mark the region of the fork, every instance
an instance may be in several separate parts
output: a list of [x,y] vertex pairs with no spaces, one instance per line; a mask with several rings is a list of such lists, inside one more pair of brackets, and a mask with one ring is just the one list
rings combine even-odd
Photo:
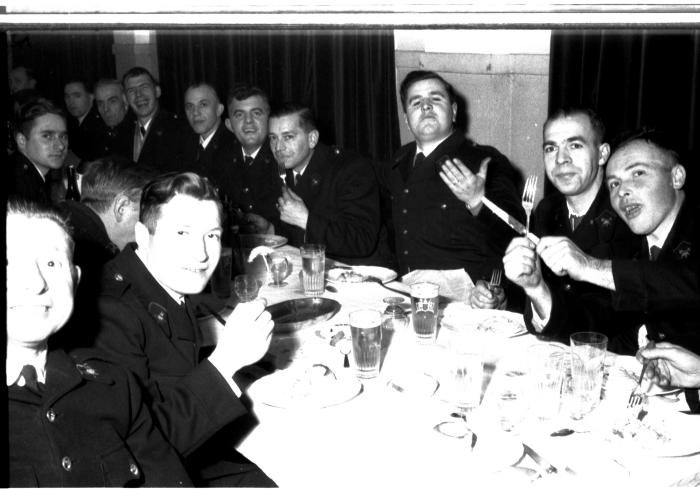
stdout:
[[491,278],[488,284],[488,286],[489,290],[493,290],[493,288],[498,287],[500,286],[502,277],[502,270],[499,268],[492,270],[492,273]]
[[634,407],[642,403],[646,396],[641,390],[641,386],[644,375],[648,365],[648,362],[644,362],[639,378],[638,382],[631,394],[628,400],[628,408]]
[[526,234],[529,233],[530,219],[531,214],[534,204],[535,197],[537,190],[538,177],[534,175],[530,175],[527,179],[523,190],[522,199],[522,206],[526,213]]

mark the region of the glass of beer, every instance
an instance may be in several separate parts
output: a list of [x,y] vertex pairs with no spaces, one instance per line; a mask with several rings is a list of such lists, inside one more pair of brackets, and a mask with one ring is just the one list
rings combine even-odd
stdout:
[[324,293],[325,279],[325,246],[318,244],[305,244],[300,247],[300,252],[302,260],[302,283],[305,296],[320,296]]
[[412,320],[414,331],[418,339],[419,343],[434,343],[437,336],[438,308],[439,300],[439,285],[428,282],[420,282],[411,285]]
[[357,376],[363,379],[370,379],[378,376],[380,367],[381,353],[381,332],[382,316],[380,312],[375,310],[358,310],[349,314],[349,319],[351,332],[353,357]]

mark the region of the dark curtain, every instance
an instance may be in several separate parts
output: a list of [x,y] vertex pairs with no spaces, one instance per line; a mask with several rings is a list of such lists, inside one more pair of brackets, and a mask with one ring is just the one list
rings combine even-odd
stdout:
[[162,90],[161,101],[166,108],[182,114],[184,91],[193,80],[205,80],[215,85],[224,104],[227,92],[234,84],[245,82],[259,86],[269,93],[272,104],[291,101],[309,105],[317,116],[322,141],[354,150],[373,160],[387,159],[400,144],[397,113],[393,33],[389,31],[321,30],[279,30],[174,31],[157,33],[158,59]]
[[63,106],[63,86],[70,78],[83,78],[89,83],[95,83],[99,78],[116,76],[115,59],[111,48],[114,41],[112,31],[57,31],[45,32],[21,31],[11,32],[9,49],[12,67],[20,65],[32,68],[36,74],[38,91]]
[[584,105],[592,107],[602,118],[608,129],[608,140],[623,131],[643,126],[658,127],[671,135],[696,189],[700,150],[700,30],[600,30],[554,31],[551,38],[549,108],[553,110],[562,105]]

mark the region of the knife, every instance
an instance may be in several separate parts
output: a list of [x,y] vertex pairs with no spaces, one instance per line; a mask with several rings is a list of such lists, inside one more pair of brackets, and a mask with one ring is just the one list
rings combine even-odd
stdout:
[[483,204],[490,209],[493,213],[507,224],[520,235],[527,236],[536,246],[539,242],[539,238],[526,230],[525,226],[515,218],[499,207],[494,203],[485,197],[482,197]]
[[[546,474],[554,474],[560,471],[546,459],[528,445],[524,443],[523,444],[525,454],[529,456],[543,469]],[[566,472],[572,475],[576,475],[576,472],[567,466],[564,468],[565,472]]]

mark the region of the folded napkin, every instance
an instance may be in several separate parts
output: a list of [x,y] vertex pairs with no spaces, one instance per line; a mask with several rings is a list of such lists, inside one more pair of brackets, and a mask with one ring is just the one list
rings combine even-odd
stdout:
[[420,282],[432,282],[440,286],[439,294],[451,301],[465,302],[474,286],[474,283],[470,277],[464,269],[440,270],[421,269],[410,272],[402,277],[402,282],[408,285]]

